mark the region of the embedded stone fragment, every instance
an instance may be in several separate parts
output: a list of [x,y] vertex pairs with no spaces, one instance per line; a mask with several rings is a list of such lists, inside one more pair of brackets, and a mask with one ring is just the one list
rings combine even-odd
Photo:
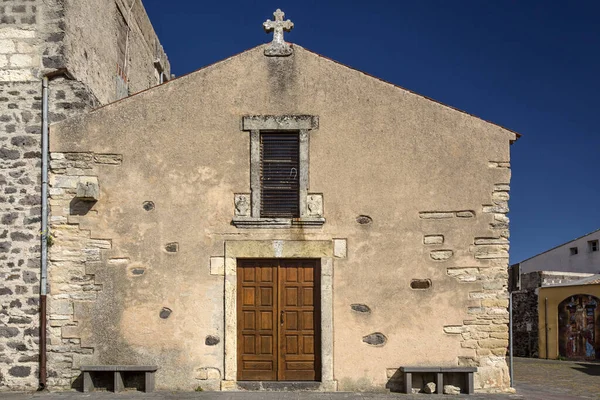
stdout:
[[19,329],[14,327],[0,326],[0,337],[8,338],[17,336],[19,333]]
[[448,326],[444,326],[443,331],[448,334],[461,334],[465,332],[466,330],[467,329],[463,326],[461,325],[446,325]]
[[364,225],[371,224],[373,221],[371,217],[366,215],[360,215],[356,218],[356,222],[361,225]]
[[483,212],[486,213],[502,213],[504,214],[509,212],[509,210],[508,205],[503,202],[502,203],[498,203],[495,205],[489,205],[483,206]]
[[440,261],[444,261],[447,260],[453,256],[453,251],[451,250],[435,250],[430,252],[430,258],[434,260]]
[[77,183],[76,196],[78,198],[85,201],[97,201],[99,198],[99,193],[100,193],[98,181],[96,177],[81,177],[79,182]]
[[423,389],[424,393],[428,394],[432,394],[436,392],[436,384],[433,382],[428,382]]
[[477,246],[474,255],[476,259],[481,259],[509,258],[508,250],[508,246],[504,245],[494,246]]
[[166,307],[163,307],[160,312],[159,315],[160,318],[163,319],[168,319],[172,312],[172,310]]
[[376,332],[371,334],[370,334],[363,337],[362,341],[370,345],[375,346],[384,346],[387,341],[387,337],[381,333],[380,332]]
[[364,304],[351,304],[351,309],[354,311],[361,313],[370,313],[371,311],[370,307]]
[[235,216],[240,217],[245,217],[250,216],[250,204],[251,206],[250,194],[234,194],[235,212]]
[[309,216],[314,217],[323,217],[323,198],[322,194],[311,194],[307,196],[307,207]]
[[225,261],[224,257],[211,257],[210,260],[210,274],[213,275],[224,275],[225,267]]
[[118,165],[122,163],[122,155],[116,154],[94,154],[94,162],[98,164]]
[[509,243],[508,239],[503,237],[497,238],[487,238],[482,237],[478,238],[475,238],[474,244],[477,245],[490,245],[503,244],[507,244]]
[[165,250],[168,252],[173,253],[178,252],[179,248],[179,246],[178,242],[170,242],[172,243],[167,243],[165,246]]
[[214,346],[220,343],[220,338],[216,336],[212,335],[208,335],[205,340],[205,344],[208,346]]
[[143,204],[143,206],[144,210],[149,211],[153,210],[155,207],[155,206],[154,202],[150,201],[145,201]]
[[468,211],[457,211],[456,216],[459,218],[471,218],[475,217],[475,213],[472,211],[466,210]]
[[335,239],[333,240],[334,248],[334,257],[339,258],[346,258],[347,252],[347,241],[344,239]]
[[442,235],[425,235],[423,241],[424,244],[443,244],[444,242],[444,236]]
[[460,395],[461,392],[459,387],[452,385],[444,385],[443,388],[443,393],[449,395]]
[[453,218],[455,214],[453,213],[455,212],[420,212],[418,216],[422,219],[444,219]]
[[30,375],[31,371],[31,367],[19,366],[15,366],[11,368],[8,371],[11,376],[18,377],[26,377]]

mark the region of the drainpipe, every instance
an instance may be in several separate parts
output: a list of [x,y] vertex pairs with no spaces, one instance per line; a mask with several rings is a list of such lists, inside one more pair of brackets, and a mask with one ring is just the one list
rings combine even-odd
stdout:
[[512,289],[509,293],[509,361],[510,383],[510,388],[514,387],[513,358],[513,294]]
[[546,359],[549,359],[549,352],[548,333],[548,299],[549,298],[545,297],[545,315],[544,313],[545,321],[545,345]]
[[39,343],[40,349],[39,387],[38,390],[44,390],[46,386],[47,369],[46,368],[47,361],[46,354],[46,330],[47,280],[47,251],[48,229],[48,153],[49,149],[48,140],[48,77],[44,76],[42,82],[42,176],[42,189],[41,194],[42,210],[41,215],[42,219],[41,236],[41,267],[40,290],[40,339]]

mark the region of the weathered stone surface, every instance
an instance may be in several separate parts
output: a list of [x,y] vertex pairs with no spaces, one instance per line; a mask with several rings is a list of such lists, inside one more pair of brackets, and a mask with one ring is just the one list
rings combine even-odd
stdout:
[[461,393],[461,391],[459,387],[452,385],[444,385],[443,388],[443,393],[449,395],[460,395]]
[[461,325],[446,325],[448,326],[444,326],[443,331],[444,329],[444,333],[451,334],[461,334],[465,332],[467,328]]
[[291,55],[293,50],[289,44],[285,42],[283,32],[286,31],[288,32],[295,26],[290,20],[284,21],[283,18],[285,14],[278,8],[273,14],[275,18],[275,21],[268,20],[262,24],[266,32],[274,31],[273,40],[264,51],[264,55],[278,57]]
[[235,194],[234,197],[235,212],[235,216],[240,217],[246,217],[250,216],[250,207],[251,203],[250,194]]
[[468,210],[466,211],[458,211],[456,212],[456,216],[459,218],[471,218],[475,217],[475,212],[473,211]]
[[366,215],[358,215],[360,216],[356,217],[356,222],[361,225],[367,225],[372,223],[373,221],[371,217]]
[[339,258],[346,258],[347,254],[347,241],[344,239],[335,239],[333,240],[334,248],[334,257]]
[[375,333],[370,334],[363,337],[362,340],[363,342],[373,346],[384,346],[387,341],[387,337],[383,334],[379,332],[375,332]]
[[423,243],[426,244],[432,244],[430,245],[437,244],[443,244],[444,242],[444,236],[442,235],[426,235],[425,237],[424,235]]
[[370,313],[371,311],[371,310],[367,305],[363,304],[351,304],[351,309],[359,313]]
[[418,216],[422,219],[445,219],[452,218],[456,215],[455,214],[454,212],[420,212]]
[[176,242],[170,242],[172,243],[167,243],[165,246],[165,250],[170,253],[175,253],[179,251],[179,244]]
[[9,374],[15,377],[26,377],[30,375],[31,371],[31,367],[21,366],[15,366],[11,368],[8,371]]
[[307,197],[307,208],[309,216],[314,217],[323,217],[323,194],[308,194]]
[[429,394],[434,394],[436,391],[436,384],[433,382],[427,382],[423,389],[424,393]]
[[123,159],[122,155],[118,154],[94,154],[93,158],[95,163],[100,164],[116,165],[120,165],[121,164]]
[[82,177],[80,181],[77,183],[76,196],[78,198],[87,201],[98,201],[100,196],[100,191],[99,184],[97,178],[93,177]]
[[451,250],[435,250],[430,252],[430,258],[437,261],[443,261],[447,260],[453,256],[453,251]]
[[172,311],[171,309],[165,307],[163,308],[162,308],[159,314],[159,317],[162,319],[167,319],[171,315]]
[[214,346],[220,343],[220,338],[217,336],[212,335],[208,335],[205,340],[205,344],[208,346]]
[[19,329],[14,327],[2,326],[0,326],[0,337],[9,338],[17,336],[19,333]]

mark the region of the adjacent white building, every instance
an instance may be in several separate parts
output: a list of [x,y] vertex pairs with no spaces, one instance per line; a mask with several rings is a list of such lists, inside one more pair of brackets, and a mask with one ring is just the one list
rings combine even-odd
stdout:
[[555,247],[551,249],[520,262],[520,270],[521,274],[537,271],[555,271],[575,273],[585,273],[596,274],[600,273],[600,228],[590,233]]

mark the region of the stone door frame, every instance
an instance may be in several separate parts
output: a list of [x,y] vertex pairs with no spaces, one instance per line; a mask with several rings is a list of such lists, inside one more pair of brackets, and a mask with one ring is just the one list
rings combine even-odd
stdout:
[[320,286],[321,294],[321,381],[319,387],[319,391],[337,391],[337,382],[333,378],[333,293],[332,289],[334,246],[334,241],[293,241],[275,240],[249,241],[225,241],[224,268],[224,294],[224,311],[225,316],[224,343],[225,350],[224,361],[224,379],[221,384],[221,390],[237,390],[237,258],[313,258],[320,259],[321,265],[321,282]]

